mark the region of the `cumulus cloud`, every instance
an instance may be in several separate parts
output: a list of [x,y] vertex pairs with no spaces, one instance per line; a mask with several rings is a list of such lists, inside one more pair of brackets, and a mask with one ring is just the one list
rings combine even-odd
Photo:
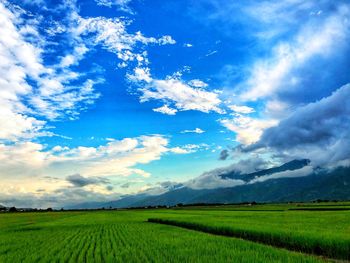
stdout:
[[187,149],[179,147],[174,147],[170,150],[174,153],[181,154],[187,154],[191,152]]
[[253,108],[246,106],[232,105],[227,106],[233,111],[237,113],[243,114],[247,114],[255,112],[254,108]]
[[162,80],[153,80],[151,83],[138,89],[141,93],[140,102],[146,102],[152,100],[159,100],[168,103],[174,107],[179,111],[195,110],[207,113],[212,112],[223,113],[223,111],[220,107],[221,101],[218,96],[218,93],[204,90],[204,89],[192,87],[188,85],[180,80],[172,78]]
[[[47,19],[43,19],[38,12],[37,16],[9,2],[0,2],[0,55],[1,59],[0,64],[0,167],[1,189],[11,189],[15,192],[20,190],[25,196],[35,192],[38,187],[51,193],[59,187],[69,187],[68,181],[62,178],[62,174],[77,173],[67,178],[77,187],[79,183],[85,187],[97,187],[92,185],[101,176],[127,176],[133,174],[148,177],[149,173],[134,166],[141,164],[145,164],[158,159],[164,154],[171,151],[167,146],[169,141],[161,136],[143,136],[136,138],[127,138],[120,141],[114,140],[104,145],[93,147],[71,147],[56,145],[51,148],[39,141],[39,136],[60,136],[49,130],[55,128],[48,122],[77,118],[80,112],[86,110],[99,96],[94,87],[103,81],[96,67],[86,74],[90,70],[86,64],[81,70],[80,63],[91,50],[98,46],[116,54],[119,60],[127,65],[134,63],[139,66],[148,64],[147,52],[143,50],[139,52],[139,46],[175,44],[175,40],[166,35],[158,38],[146,37],[140,32],[130,34],[126,27],[131,23],[124,18],[109,19],[102,17],[91,18],[80,16],[74,1],[67,1],[53,10],[44,10],[53,14]],[[62,179],[54,183],[45,181],[45,175]],[[111,1],[111,4],[119,4],[123,6],[128,1]],[[143,73],[143,80],[147,82],[147,72],[139,72],[139,78]],[[108,192],[110,187],[103,186],[99,193]],[[29,178],[36,178],[34,183],[27,180]],[[54,19],[60,17],[59,22]]]
[[153,111],[156,112],[157,112],[169,115],[175,115],[177,113],[177,109],[172,108],[167,105],[164,105],[158,108],[154,108]]
[[[91,196],[96,195],[99,199],[104,195],[109,196],[113,196],[112,190],[109,183],[109,178],[128,177],[126,176],[135,175],[143,177],[149,177],[150,173],[137,167],[137,165],[146,164],[159,159],[164,155],[168,153],[179,153],[168,146],[168,139],[158,135],[151,136],[143,136],[135,138],[126,138],[122,140],[113,140],[104,145],[96,147],[55,147],[49,150],[39,143],[28,142],[11,145],[0,144],[0,188],[4,190],[0,193],[4,196],[16,198],[22,196],[37,196],[31,201],[36,202],[38,206],[41,205],[45,196],[58,197],[62,194],[66,193],[64,189],[73,194],[79,190],[68,189],[71,188],[83,188],[87,191],[91,191]],[[77,173],[62,179],[62,174],[70,174],[72,171]],[[38,188],[46,190],[37,193]],[[185,150],[195,149],[188,146]],[[57,204],[62,204],[63,200],[57,202]],[[81,200],[76,196],[77,200]]]
[[187,83],[191,86],[199,88],[203,88],[208,86],[209,85],[201,80],[197,79],[194,79],[190,81]]
[[45,46],[50,44],[46,37],[40,33],[41,20],[37,18],[23,19],[27,14],[25,10],[19,9],[8,3],[0,3],[1,24],[2,32],[0,36],[0,56],[2,57],[0,65],[0,99],[1,139],[6,140],[26,139],[46,135],[54,135],[46,130],[46,120],[53,120],[66,117],[74,118],[88,105],[93,103],[100,95],[94,90],[94,85],[102,80],[95,79],[82,79],[80,74],[70,69],[70,65],[77,64],[87,50],[83,45],[74,48],[75,59],[66,58],[54,65],[45,65],[46,53]]
[[[124,20],[121,18],[109,18],[101,17],[83,18],[76,14],[78,23],[78,27],[74,30],[74,34],[81,36],[90,37],[90,41],[95,45],[100,45],[107,50],[113,53],[115,53],[120,60],[127,64],[134,63],[140,67],[148,64],[147,51],[135,52],[135,47],[137,44],[148,45],[152,44],[155,45],[162,45],[175,44],[176,42],[171,36],[167,35],[157,38],[145,36],[139,31],[134,34],[128,33],[127,28],[126,28],[129,22]],[[136,76],[139,72],[135,72]]]
[[120,198],[120,194],[113,193],[107,192],[101,192],[89,189],[81,188],[66,188],[59,188],[53,192],[39,191],[35,193],[25,193],[20,191],[20,189],[16,189],[12,188],[11,190],[17,193],[1,192],[0,195],[0,203],[4,204],[7,206],[14,206],[22,208],[46,208],[51,207],[59,209],[60,208],[69,206],[73,204],[80,203],[84,203],[88,200],[93,200],[97,202],[106,202]]
[[182,71],[175,72],[174,74],[163,79],[157,79],[151,76],[149,67],[140,64],[134,68],[132,73],[126,74],[129,81],[138,87],[138,91],[140,95],[140,101],[141,103],[153,100],[164,102],[166,104],[153,110],[164,114],[174,115],[179,111],[195,110],[207,113],[212,112],[223,114],[224,110],[219,106],[222,102],[219,97],[219,91],[211,91],[204,89],[207,85],[206,83],[198,79],[193,80],[187,83],[181,79]]
[[241,143],[246,145],[251,144],[257,142],[265,129],[277,124],[277,120],[271,119],[262,119],[245,116],[241,114],[236,114],[231,118],[226,118],[219,120],[222,125],[229,130],[236,133],[236,140]]
[[52,161],[58,164],[63,163],[68,167],[71,165],[78,167],[82,174],[90,176],[126,176],[134,174],[149,178],[149,173],[141,169],[133,167],[138,164],[145,164],[158,159],[164,154],[170,150],[167,147],[168,141],[165,137],[154,135],[156,136],[142,136],[138,138],[127,138],[120,141],[114,141],[110,142],[105,145],[97,147],[79,147],[60,152],[54,156]]
[[0,144],[0,178],[4,179],[15,176],[19,177],[30,176],[35,176],[41,168],[45,165],[48,158],[48,154],[43,151],[44,147],[40,144],[31,142],[18,142],[12,145]]

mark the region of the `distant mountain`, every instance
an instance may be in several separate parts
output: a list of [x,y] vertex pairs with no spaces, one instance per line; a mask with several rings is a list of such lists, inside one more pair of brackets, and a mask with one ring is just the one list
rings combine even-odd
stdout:
[[248,184],[228,188],[212,189],[206,189],[196,190],[188,188],[184,188],[162,194],[163,195],[149,197],[132,205],[133,206],[164,205],[175,205],[179,203],[187,204],[196,203],[224,203],[257,202],[277,202],[300,201],[310,201],[318,199],[331,200],[350,200],[350,168],[339,168],[330,172],[322,171],[315,172],[307,176],[290,178],[279,178]]
[[149,195],[143,194],[137,194],[135,195],[129,195],[118,200],[109,202],[108,203],[104,203],[105,207],[117,207],[115,208],[122,207],[128,207],[133,206],[133,204],[141,201],[149,197]]
[[95,209],[104,207],[105,203],[106,202],[83,202],[85,203],[73,204],[75,205],[64,206],[64,209]]
[[[246,182],[245,184],[232,187],[211,189],[194,189],[187,187],[183,187],[171,190],[159,195],[148,195],[144,194],[132,195],[127,196],[118,200],[106,203],[90,203],[77,205],[76,207],[83,208],[90,208],[111,207],[115,208],[136,207],[163,205],[171,206],[180,203],[186,204],[197,203],[226,203],[257,202],[276,202],[299,201],[310,201],[318,199],[337,200],[350,200],[350,167],[340,167],[331,171],[323,169],[312,170],[307,176],[297,177],[277,177],[276,175],[283,172],[296,171],[306,168],[310,161],[305,158],[300,160],[294,160],[277,167],[246,174],[242,174],[235,172],[228,172],[217,175],[223,179],[233,179],[242,180]],[[265,179],[260,181],[256,179],[262,178]]]
[[111,207],[116,208],[120,208],[129,207],[133,206],[133,204],[139,201],[143,200],[149,196],[150,195],[142,194],[138,194],[134,195],[127,195],[118,200],[114,201],[106,202],[87,202],[69,206],[63,207],[66,209],[86,209],[107,208]]

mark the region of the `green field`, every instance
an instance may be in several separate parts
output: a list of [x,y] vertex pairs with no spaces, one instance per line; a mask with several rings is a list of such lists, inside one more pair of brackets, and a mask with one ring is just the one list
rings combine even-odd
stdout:
[[[350,237],[350,210],[338,210],[330,211],[329,207],[344,208],[350,204],[329,204],[317,207],[326,207],[325,211],[288,210],[301,206],[278,205],[199,207],[190,207],[173,209],[106,211],[57,212],[25,213],[0,213],[0,262],[194,262],[317,262],[334,261],[330,258],[349,259]],[[178,225],[183,227],[147,222],[151,218],[160,221]],[[296,251],[312,253],[325,256],[308,255]],[[227,236],[239,236],[252,241]],[[312,208],[316,206],[304,206],[300,208]]]

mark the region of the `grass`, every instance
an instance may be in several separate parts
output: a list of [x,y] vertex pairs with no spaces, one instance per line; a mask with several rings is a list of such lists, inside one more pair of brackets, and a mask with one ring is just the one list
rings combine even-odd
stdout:
[[[350,260],[350,211],[341,209],[341,204],[337,204],[337,209],[331,209],[324,205],[320,206],[316,205],[302,205],[301,207],[308,210],[291,210],[299,206],[295,205],[274,205],[247,207],[231,206],[221,210],[217,208],[209,209],[180,209],[166,213],[161,213],[156,217],[148,219],[152,222],[178,226],[204,232],[227,236],[232,236],[297,251],[314,254],[336,259]],[[348,207],[348,202],[343,205]]]
[[[212,235],[166,225],[147,223],[148,218],[161,216],[182,219],[194,219],[200,216],[204,211],[193,210],[148,210],[72,212],[24,213],[6,213],[0,214],[0,262],[7,262],[11,263],[20,262],[324,262],[321,258],[307,255],[239,239]],[[214,214],[209,216],[207,223],[211,222],[215,213],[220,216],[222,212],[226,216],[225,211],[211,210],[207,212]],[[240,213],[238,212],[227,211],[231,213]]]

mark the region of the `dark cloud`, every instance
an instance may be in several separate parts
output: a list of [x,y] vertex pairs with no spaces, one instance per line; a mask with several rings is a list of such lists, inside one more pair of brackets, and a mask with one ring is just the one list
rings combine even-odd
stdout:
[[[242,181],[239,176],[236,178],[231,178],[225,175],[232,174],[236,174],[236,175],[252,173],[261,170],[268,168],[272,165],[270,162],[257,156],[253,158],[245,159],[226,167],[219,168],[206,172],[199,176],[184,183],[185,186],[195,189],[210,189],[219,188],[232,187],[245,184],[246,183],[243,179]],[[239,153],[236,149],[232,149],[232,155],[236,155]]]
[[111,191],[115,188],[111,185],[107,185],[106,188],[106,190]]
[[[280,152],[288,152],[295,155],[299,154],[321,163],[342,161],[350,158],[350,83],[335,91],[332,95],[316,102],[307,105],[298,109],[290,116],[280,122],[278,126],[265,130],[259,142],[245,148],[244,151],[252,151],[261,148],[270,148]],[[312,156],[304,156],[308,154]]]
[[222,150],[220,153],[219,160],[226,160],[229,156],[229,151],[226,149]]
[[74,186],[77,187],[83,187],[87,185],[108,184],[110,183],[108,179],[99,177],[84,177],[79,174],[74,174],[66,177],[66,180]]
[[129,182],[125,183],[119,186],[122,188],[129,188],[131,184],[132,183]]

